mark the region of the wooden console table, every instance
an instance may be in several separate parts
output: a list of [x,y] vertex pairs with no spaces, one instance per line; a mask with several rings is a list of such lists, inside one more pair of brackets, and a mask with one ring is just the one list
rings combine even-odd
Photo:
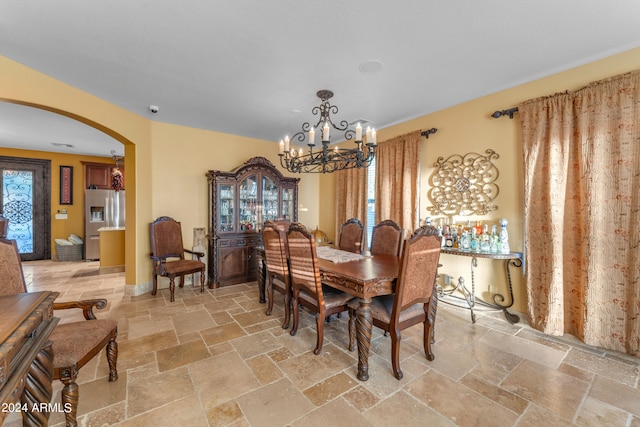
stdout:
[[46,291],[20,294],[0,297],[0,405],[0,426],[9,413],[21,412],[24,426],[48,426],[49,408],[52,395],[53,358],[51,343],[48,339],[59,319],[53,316],[53,302],[59,293]]
[[[492,310],[499,310],[503,311],[506,319],[512,324],[518,323],[520,319],[518,315],[509,312],[508,310],[514,303],[510,266],[518,267],[522,267],[523,262],[522,253],[518,252],[502,253],[495,253],[464,251],[457,249],[442,248],[441,253],[453,255],[471,257],[471,291],[466,287],[464,279],[461,275],[457,283],[453,287],[447,288],[440,286],[437,287],[438,299],[443,302],[469,309],[470,310],[472,322],[475,323],[476,319],[474,308],[477,307]],[[505,273],[508,287],[508,301],[503,294],[497,293],[492,295],[493,302],[489,302],[476,297],[475,292],[475,280],[474,271],[477,266],[477,258],[486,258],[494,260],[504,260]],[[461,304],[466,302],[466,306]]]

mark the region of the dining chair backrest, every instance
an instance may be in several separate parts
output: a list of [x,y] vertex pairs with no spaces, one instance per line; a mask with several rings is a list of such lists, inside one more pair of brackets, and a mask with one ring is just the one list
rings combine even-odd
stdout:
[[362,252],[362,245],[364,234],[364,227],[361,221],[356,218],[351,218],[341,225],[338,247],[342,250],[358,253]]
[[404,230],[395,222],[391,220],[384,220],[374,226],[372,230],[370,253],[373,255],[379,254],[384,255],[391,255],[400,256],[402,253],[402,249],[404,238]]
[[181,223],[169,217],[160,217],[150,224],[150,234],[152,255],[160,259],[173,258],[177,258],[184,259],[184,251],[181,227]]
[[428,303],[433,293],[438,267],[441,245],[441,237],[436,227],[424,226],[415,231],[413,235],[404,243],[401,266],[396,285],[396,292],[392,316],[397,324],[401,311],[418,303]]
[[317,258],[315,239],[313,235],[309,233],[305,226],[300,223],[295,222],[290,225],[287,235],[287,244],[289,259],[290,273],[293,286],[304,286],[308,292],[316,295],[321,305],[323,301],[322,287]]
[[2,279],[2,283],[0,286],[0,296],[14,295],[27,292],[26,286],[24,278],[18,249],[14,240],[8,240],[0,237],[0,276]]
[[289,274],[289,270],[287,262],[286,243],[286,233],[275,221],[265,221],[262,232],[266,266],[269,273],[278,275],[285,279]]

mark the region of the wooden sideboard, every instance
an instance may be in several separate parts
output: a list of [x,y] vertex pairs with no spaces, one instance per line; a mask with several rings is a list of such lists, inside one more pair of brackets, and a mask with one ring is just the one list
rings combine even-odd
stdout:
[[53,356],[49,336],[60,319],[53,317],[53,302],[59,293],[46,291],[20,294],[0,297],[0,426],[10,413],[21,412],[24,426],[47,426],[52,394]]

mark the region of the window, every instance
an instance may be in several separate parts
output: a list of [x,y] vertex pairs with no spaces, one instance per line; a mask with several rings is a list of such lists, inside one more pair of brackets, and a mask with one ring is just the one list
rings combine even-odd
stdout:
[[375,214],[376,174],[376,159],[374,158],[371,163],[367,170],[367,214],[365,226],[366,226],[367,238],[367,248],[370,248],[372,230],[375,224]]

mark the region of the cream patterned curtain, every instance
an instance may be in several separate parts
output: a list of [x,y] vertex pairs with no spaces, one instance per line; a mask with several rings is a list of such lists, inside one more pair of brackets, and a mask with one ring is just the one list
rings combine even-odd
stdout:
[[396,221],[405,231],[405,235],[409,235],[419,227],[419,168],[421,132],[415,131],[378,144],[376,159],[377,166],[376,175],[376,204],[375,211],[376,223],[388,219]]
[[367,194],[366,187],[366,169],[354,168],[335,172],[336,176],[336,220],[335,241],[337,241],[339,234],[340,226],[351,218],[359,218],[364,225],[366,218],[366,198]]
[[551,335],[572,334],[588,344],[640,356],[640,70],[593,83],[577,91],[528,101],[518,106],[523,132],[525,179],[525,205],[528,305],[529,322],[535,328]]

